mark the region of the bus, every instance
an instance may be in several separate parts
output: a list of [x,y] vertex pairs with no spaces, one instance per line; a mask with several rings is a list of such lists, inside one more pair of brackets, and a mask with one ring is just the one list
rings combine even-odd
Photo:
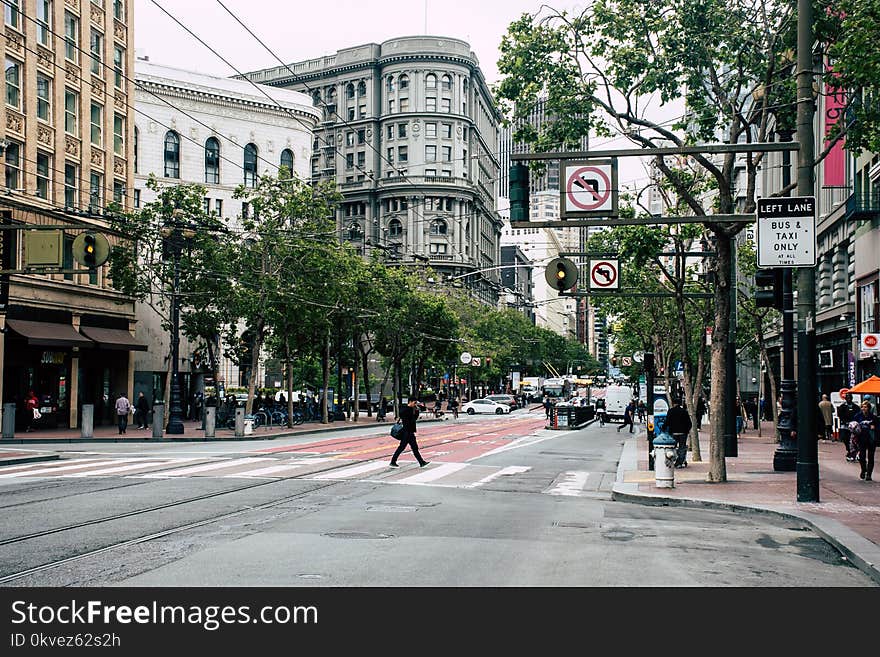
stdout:
[[561,378],[551,378],[545,379],[543,386],[543,392],[553,400],[566,400],[570,397],[572,389],[572,381],[569,379]]

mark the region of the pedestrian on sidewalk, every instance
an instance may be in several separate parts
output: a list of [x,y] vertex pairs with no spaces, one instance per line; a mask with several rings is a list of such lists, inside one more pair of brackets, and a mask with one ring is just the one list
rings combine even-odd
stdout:
[[25,414],[27,422],[26,432],[33,432],[36,428],[36,422],[41,416],[39,409],[39,399],[33,390],[30,390],[25,400]]
[[550,418],[552,403],[549,396],[545,394],[543,400],[543,404],[545,411],[545,415],[548,420]]
[[126,432],[128,420],[128,416],[132,409],[131,403],[130,402],[124,393],[121,393],[117,399],[115,405],[118,422],[119,435],[125,434]]
[[744,421],[743,418],[743,405],[741,400],[739,396],[737,396],[735,402],[735,414],[736,432],[737,438],[742,433]]
[[860,429],[858,436],[858,458],[861,468],[860,479],[871,482],[876,446],[877,417],[873,412],[869,402],[863,401],[859,412],[854,416],[853,421],[858,422]]
[[698,427],[701,427],[703,422],[703,418],[705,415],[707,410],[705,400],[702,395],[698,399],[696,410],[697,416],[697,421]]
[[617,432],[620,432],[625,426],[629,425],[629,433],[634,433],[634,417],[636,410],[636,404],[631,400],[625,409],[622,424],[617,428]]
[[837,412],[840,423],[840,427],[839,436],[845,447],[845,452],[846,460],[853,463],[857,457],[857,452],[853,449],[849,424],[854,418],[859,411],[859,407],[854,403],[852,393],[846,393],[844,402],[838,406]]
[[834,408],[827,394],[823,394],[821,400],[818,405],[821,416],[824,422],[824,438],[827,440],[833,440],[833,420]]
[[689,414],[685,408],[681,405],[680,399],[674,397],[672,406],[667,413],[665,423],[665,430],[676,440],[677,446],[677,456],[674,467],[686,467],[687,443],[687,438],[692,426],[692,422]]
[[421,457],[416,439],[416,433],[417,429],[416,424],[419,414],[417,403],[415,396],[410,396],[406,405],[400,409],[400,420],[403,426],[403,430],[399,445],[392,457],[389,466],[393,468],[399,468],[397,460],[408,444],[420,467],[424,467],[430,463]]
[[137,423],[139,429],[147,429],[149,409],[150,408],[149,403],[143,392],[144,391],[139,391],[135,406],[135,420]]

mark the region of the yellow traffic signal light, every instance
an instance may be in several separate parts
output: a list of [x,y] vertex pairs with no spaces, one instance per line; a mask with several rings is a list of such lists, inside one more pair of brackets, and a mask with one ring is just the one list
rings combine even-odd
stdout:
[[96,243],[96,239],[94,233],[86,233],[84,237],[83,257],[85,265],[90,268],[96,268],[96,252],[97,248]]
[[559,257],[552,260],[547,266],[545,270],[545,279],[550,286],[561,292],[573,288],[577,282],[578,274],[577,267],[574,262],[566,258]]
[[107,238],[103,234],[89,230],[79,234],[75,239],[72,246],[73,256],[74,260],[81,265],[90,269],[94,269],[104,264],[108,259],[110,250]]

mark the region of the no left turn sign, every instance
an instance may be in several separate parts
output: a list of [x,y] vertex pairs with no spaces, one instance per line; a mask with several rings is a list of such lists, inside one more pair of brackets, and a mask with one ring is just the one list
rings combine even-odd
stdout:
[[584,161],[565,161],[561,163],[561,179],[565,182],[562,190],[561,217],[602,216],[616,216],[617,204],[617,169],[615,160],[586,160]]
[[600,260],[590,260],[590,289],[619,289],[619,261],[611,259],[604,259]]

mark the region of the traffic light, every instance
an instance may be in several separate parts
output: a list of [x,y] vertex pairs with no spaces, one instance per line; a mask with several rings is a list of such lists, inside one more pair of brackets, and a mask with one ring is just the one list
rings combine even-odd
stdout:
[[545,279],[550,286],[561,292],[573,288],[577,282],[578,274],[577,267],[573,261],[565,258],[554,258],[547,266],[545,270]]
[[617,358],[616,356],[612,356],[611,359],[611,365],[614,367],[618,366],[617,365]]
[[655,363],[654,358],[654,354],[651,352],[645,352],[643,360],[643,367],[645,372],[653,372]]
[[[783,268],[775,268],[773,269],[760,269],[755,272],[755,283],[756,287],[755,296],[755,303],[757,308],[768,307],[773,307],[780,311],[783,310]],[[772,289],[760,289],[769,287]]]
[[529,221],[530,217],[529,200],[529,170],[528,166],[521,163],[516,163],[511,165],[509,171],[510,189],[509,193],[511,218],[511,222],[524,222]]
[[95,233],[87,232],[84,236],[84,242],[83,257],[85,266],[92,268],[97,268],[97,247]]

